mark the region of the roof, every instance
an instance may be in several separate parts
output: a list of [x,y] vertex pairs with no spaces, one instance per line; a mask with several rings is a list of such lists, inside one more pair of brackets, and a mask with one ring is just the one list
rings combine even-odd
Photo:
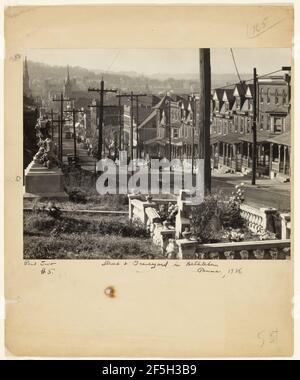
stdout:
[[171,144],[174,145],[181,146],[185,144],[192,144],[192,138],[190,137],[186,138],[180,137],[178,138],[172,138],[171,140]]
[[223,93],[224,93],[224,89],[220,88],[216,88],[218,89],[215,89],[213,95],[213,99],[216,96],[219,101],[222,101]]
[[[239,95],[240,97],[244,97],[246,93],[247,88],[247,84],[246,86],[245,82],[241,82],[241,83],[236,84],[234,91],[234,95],[237,96]],[[235,95],[236,92],[238,92],[238,95]]]
[[151,111],[149,115],[139,124],[138,129],[142,128],[143,127],[150,121],[155,118],[156,118],[156,109],[152,110],[154,111]]
[[[260,143],[264,142],[268,142],[268,139],[274,135],[268,131],[257,131],[257,142]],[[251,142],[252,144],[253,140],[253,136],[252,133],[250,134],[240,135],[240,137],[239,137],[241,141]]]
[[276,108],[278,109],[269,110],[265,111],[265,113],[272,114],[277,115],[275,114],[285,115],[285,117],[288,113],[287,109],[281,108]]
[[143,142],[144,145],[155,145],[153,144],[165,145],[165,143],[166,143],[168,139],[166,138],[154,137],[156,138],[153,138]]
[[223,135],[218,135],[220,134],[212,135],[210,137],[210,144],[214,144],[220,141],[220,142],[231,143],[239,143],[240,141],[238,134],[229,133],[231,134]]
[[285,145],[287,146],[291,146],[291,137],[290,132],[286,132],[281,134],[275,135],[272,137],[268,139],[268,142]]
[[[259,143],[266,142],[270,142],[284,145],[291,146],[291,139],[290,132],[279,134],[273,134],[268,131],[257,131],[257,142]],[[210,136],[210,144],[214,144],[218,142],[233,143],[238,143],[242,141],[249,142],[253,143],[253,137],[252,133],[250,134],[246,134],[242,135],[234,133],[231,133],[226,135],[214,134]]]
[[240,110],[243,112],[248,112],[252,110],[252,108],[249,98],[246,98],[242,105],[242,106]]
[[156,109],[158,108],[159,110],[163,105],[169,96],[168,95],[164,95],[162,99],[154,106],[152,107]]
[[234,93],[234,89],[224,89],[222,97],[223,102],[224,100],[224,95],[226,95],[227,101],[231,103],[233,103],[235,99],[233,93]]
[[[144,142],[145,145],[152,145],[156,144],[164,146],[164,145],[169,144],[169,138],[167,137],[162,138],[158,137],[155,137]],[[184,145],[185,144],[192,144],[192,139],[191,137],[187,138],[180,137],[178,138],[172,138],[171,141],[171,145],[180,146]]]
[[248,83],[246,92],[245,96],[248,97],[253,97],[254,87],[254,85],[253,84],[249,84]]

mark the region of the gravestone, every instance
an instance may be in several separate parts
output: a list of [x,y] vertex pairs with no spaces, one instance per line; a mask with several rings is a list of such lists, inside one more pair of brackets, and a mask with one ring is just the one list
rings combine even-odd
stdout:
[[64,190],[64,177],[62,171],[58,166],[58,162],[54,152],[54,147],[51,139],[47,138],[46,140],[42,141],[39,150],[33,159],[33,160],[28,166],[25,171],[25,183],[24,198],[37,198],[41,197],[48,198],[68,198],[68,196]]

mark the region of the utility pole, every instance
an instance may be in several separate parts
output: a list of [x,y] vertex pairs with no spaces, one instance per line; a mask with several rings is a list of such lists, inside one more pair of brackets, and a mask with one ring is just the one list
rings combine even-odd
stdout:
[[200,80],[199,103],[199,122],[198,126],[199,130],[199,159],[204,159],[204,188],[205,194],[211,193],[211,178],[210,155],[210,111],[211,89],[211,78],[210,55],[210,49],[206,48],[200,48],[199,51]]
[[132,161],[134,157],[133,150],[133,92],[131,92],[130,97],[131,108],[130,113],[131,124],[130,127],[130,157]]
[[56,102],[60,102],[60,114],[59,121],[60,119],[59,126],[59,139],[58,137],[59,143],[59,152],[58,156],[61,162],[63,161],[63,123],[68,120],[64,120],[63,114],[64,112],[64,102],[70,101],[75,99],[68,98],[64,98],[63,94],[61,91],[60,99],[57,99],[53,98],[52,101]]
[[195,136],[196,112],[196,99],[195,95],[193,95],[189,98],[191,98],[193,106],[192,107],[193,116],[192,121],[192,176],[194,173],[194,154]]
[[51,138],[53,142],[54,137],[54,133],[53,118],[53,109],[51,109]]
[[51,109],[51,138],[53,142],[54,140],[54,122],[58,122],[58,120],[54,120],[54,114],[58,115],[57,114],[59,113],[53,111],[53,109]]
[[[102,126],[104,126],[104,109],[107,108],[112,108],[117,106],[114,105],[103,105],[102,110],[103,108],[103,117]],[[102,148],[104,144],[104,154],[105,152],[105,141],[103,144],[103,128],[102,131],[101,146]],[[93,108],[100,109],[100,106],[96,104],[97,105],[88,105],[89,108]],[[99,140],[98,141],[99,143]]]
[[104,81],[102,77],[100,84],[100,89],[98,88],[88,88],[89,93],[90,92],[96,92],[100,94],[100,103],[98,109],[99,107],[99,115],[98,136],[98,160],[102,160],[102,156],[103,134],[103,120],[104,116],[103,113],[104,103],[104,94],[107,93],[112,92],[110,93],[115,93],[118,91],[115,89],[104,89]]
[[257,75],[256,68],[254,68],[253,71],[253,81],[254,85],[253,94],[253,118],[252,131],[253,135],[252,148],[252,185],[256,185],[256,170],[257,162],[256,164],[257,150]]
[[[168,158],[170,163],[171,163],[172,157],[172,144],[171,127],[171,100],[167,100],[166,105],[167,103],[168,111]],[[170,169],[171,171],[171,167],[170,165]]]
[[53,142],[55,141],[54,138],[54,123],[59,123],[57,124],[58,128],[57,127],[58,131],[57,142],[58,150],[57,154],[59,159],[59,157],[60,135],[60,130],[59,132],[60,126],[60,118],[58,115],[58,119],[55,120],[54,118],[54,114],[58,114],[59,116],[59,113],[53,111],[53,109],[51,109],[51,138]]
[[74,155],[76,161],[77,152],[76,135],[76,113],[83,113],[84,111],[85,110],[81,110],[73,108],[72,110],[67,110],[63,112],[68,113],[72,113],[73,125],[73,137]]
[[136,127],[137,145],[137,158],[140,158],[140,154],[139,139],[139,105],[139,97],[144,97],[148,95],[146,94],[135,94],[136,102]]
[[[122,142],[123,138],[122,140],[123,127],[122,112],[121,98],[119,95],[118,99],[119,115],[119,150],[122,150],[122,145],[125,145]],[[120,93],[119,94],[120,96]]]
[[130,93],[126,94],[119,94],[116,96],[120,98],[122,97],[126,97],[130,99],[130,117],[131,121],[130,128],[130,158],[133,159],[133,102],[135,98],[136,100],[136,104],[137,108],[136,115],[136,122],[137,150],[137,157],[139,157],[138,152],[138,140],[139,142],[138,133],[138,126],[139,120],[138,122],[139,117],[138,110],[138,98],[141,97],[147,96],[147,94],[135,94],[131,91]]

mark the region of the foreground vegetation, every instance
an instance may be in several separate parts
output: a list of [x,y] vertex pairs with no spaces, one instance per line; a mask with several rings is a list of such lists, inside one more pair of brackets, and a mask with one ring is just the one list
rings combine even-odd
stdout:
[[127,217],[100,217],[96,218],[86,217],[69,217],[61,216],[57,218],[51,217],[43,212],[35,213],[24,213],[24,259],[133,259],[142,258],[149,259],[158,258],[163,258],[159,248],[153,245],[144,227],[138,224],[129,224]]

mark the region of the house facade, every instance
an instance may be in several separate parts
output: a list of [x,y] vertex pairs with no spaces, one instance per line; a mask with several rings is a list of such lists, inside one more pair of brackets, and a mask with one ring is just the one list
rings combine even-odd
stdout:
[[143,136],[143,151],[148,158],[155,157],[160,158],[165,157],[173,159],[180,158],[192,158],[192,150],[194,145],[194,155],[197,156],[198,144],[198,133],[195,127],[197,115],[196,112],[196,101],[189,96],[185,95],[165,95],[158,104],[153,107],[151,113],[139,126],[139,130],[140,136]]
[[[252,169],[252,157],[253,137],[252,133],[253,117],[253,84],[240,83],[233,88],[227,88],[215,90],[212,97],[211,149],[211,167],[223,172],[235,172],[250,173]],[[257,94],[257,175],[277,178],[283,181],[290,180],[290,163],[291,145],[290,132],[291,128],[290,115],[290,77],[286,75],[263,78],[258,79]]]

